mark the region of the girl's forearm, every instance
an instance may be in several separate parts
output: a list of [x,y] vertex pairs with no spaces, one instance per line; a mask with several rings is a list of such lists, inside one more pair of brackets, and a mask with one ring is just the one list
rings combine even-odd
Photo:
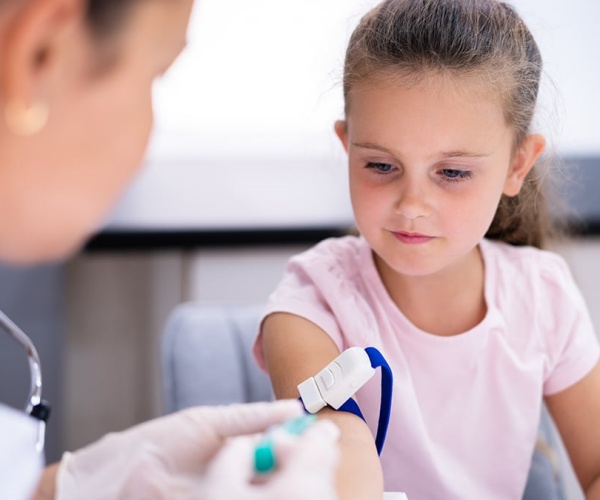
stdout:
[[591,484],[587,489],[586,492],[586,500],[600,500],[600,476],[598,476]]
[[318,413],[321,418],[329,418],[339,427],[341,434],[339,442],[340,452],[340,459],[337,476],[337,487],[339,500],[378,500],[383,498],[384,485],[381,464],[370,429],[357,417],[349,413],[332,411],[332,409],[325,409]]
[[365,443],[356,440],[342,439],[340,443],[341,455],[337,478],[339,500],[360,500],[369,499],[378,500],[383,498],[383,475],[379,459],[373,446],[365,446]]
[[32,500],[53,500],[56,495],[56,479],[60,464],[60,462],[48,466],[43,470],[39,480],[37,488],[33,495]]

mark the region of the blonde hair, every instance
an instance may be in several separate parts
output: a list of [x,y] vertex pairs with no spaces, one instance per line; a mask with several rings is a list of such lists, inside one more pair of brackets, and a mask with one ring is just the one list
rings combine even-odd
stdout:
[[[494,0],[385,0],[365,15],[351,36],[345,59],[343,84],[346,112],[351,105],[351,91],[359,82],[389,79],[413,83],[428,77],[441,75],[477,81],[486,92],[494,92],[501,98],[505,119],[515,132],[514,150],[516,151],[530,131],[540,85],[542,58],[534,37],[511,5]],[[555,232],[548,211],[546,174],[538,163],[529,173],[519,194],[514,197],[503,196],[486,237],[503,241],[515,245],[530,245],[542,247],[547,237]]]

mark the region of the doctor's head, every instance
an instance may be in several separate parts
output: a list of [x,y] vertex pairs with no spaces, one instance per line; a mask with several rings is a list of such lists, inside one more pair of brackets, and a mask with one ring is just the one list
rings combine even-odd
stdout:
[[15,262],[38,262],[60,258],[75,250],[102,221],[142,162],[152,124],[151,92],[153,81],[164,73],[185,46],[187,27],[193,0],[0,0],[0,260]]

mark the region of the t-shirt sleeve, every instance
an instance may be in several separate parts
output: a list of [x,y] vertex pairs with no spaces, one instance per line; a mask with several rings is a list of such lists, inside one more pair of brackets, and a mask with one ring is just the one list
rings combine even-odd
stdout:
[[553,319],[547,323],[547,361],[545,369],[544,390],[544,395],[551,395],[559,392],[567,388],[584,378],[600,360],[600,346],[584,298],[579,290],[565,261],[560,256],[553,256],[542,275],[543,283],[550,295],[550,310],[546,312]]
[[[326,290],[329,285],[327,276],[323,273],[316,273],[301,259],[292,259],[288,265],[280,283],[273,293],[269,296],[261,322],[270,314],[278,312],[283,312],[297,315],[310,321],[319,327],[332,338],[339,350],[343,350],[343,337],[338,324],[325,298]],[[253,354],[259,366],[266,371],[266,365],[262,348],[262,336],[260,329],[253,345]]]

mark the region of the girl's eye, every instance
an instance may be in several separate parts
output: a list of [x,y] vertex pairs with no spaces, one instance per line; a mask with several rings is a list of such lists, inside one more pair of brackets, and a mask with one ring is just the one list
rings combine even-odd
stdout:
[[386,174],[391,172],[395,170],[394,166],[390,164],[377,162],[368,162],[366,166],[366,168],[371,169],[380,174]]
[[451,169],[442,169],[438,171],[442,177],[444,181],[451,182],[458,182],[466,180],[472,178],[472,172],[467,170]]

